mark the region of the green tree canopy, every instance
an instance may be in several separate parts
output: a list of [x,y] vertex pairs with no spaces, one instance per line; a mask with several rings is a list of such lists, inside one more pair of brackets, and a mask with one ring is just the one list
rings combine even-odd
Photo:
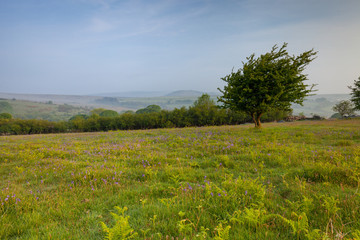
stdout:
[[95,114],[99,115],[106,110],[108,109],[100,108],[94,108],[96,109],[92,109],[90,112],[90,114],[93,114],[91,115]]
[[202,94],[194,103],[194,107],[199,107],[208,109],[212,107],[216,106],[214,101],[210,98],[210,95],[206,94]]
[[333,111],[337,112],[343,117],[347,115],[348,116],[354,114],[354,107],[351,101],[345,100],[338,102],[333,108],[332,107]]
[[227,83],[223,90],[219,89],[223,95],[217,99],[221,102],[223,102],[225,107],[246,112],[252,117],[256,127],[261,127],[261,123],[260,119],[262,115],[272,109],[286,110],[291,110],[291,103],[296,103],[302,105],[304,98],[309,95],[313,90],[314,85],[307,85],[303,82],[307,79],[307,75],[303,74],[306,66],[313,60],[317,52],[313,50],[307,51],[297,56],[290,56],[286,49],[288,43],[284,43],[280,48],[276,45],[272,48],[271,52],[262,55],[256,58],[254,54],[247,58],[247,62],[243,63],[243,67],[236,72],[233,72],[221,79]]
[[359,76],[358,80],[354,80],[354,87],[350,86],[348,87],[352,90],[351,95],[351,100],[355,106],[354,109],[356,110],[360,110],[360,78]]
[[12,119],[12,115],[8,113],[0,113],[0,119]]
[[159,112],[161,111],[161,107],[157,105],[150,105],[145,108],[137,110],[136,113],[139,114],[148,113]]
[[89,116],[85,114],[78,114],[74,116],[69,119],[69,121],[78,120],[84,120],[88,119]]
[[116,111],[112,110],[105,110],[99,114],[101,115],[99,116],[104,117],[114,117],[118,116],[118,113]]

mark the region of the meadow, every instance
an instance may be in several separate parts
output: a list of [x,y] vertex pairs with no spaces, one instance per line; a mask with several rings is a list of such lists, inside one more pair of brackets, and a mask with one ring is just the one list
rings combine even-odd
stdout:
[[[68,120],[73,116],[79,114],[88,114],[90,110],[84,107],[77,107],[65,104],[61,105],[53,104],[42,102],[36,102],[20,100],[1,100],[0,98],[0,112],[4,112],[9,113],[15,118],[20,119],[40,119],[52,121],[64,121]],[[1,104],[5,103],[11,105],[11,109],[2,109]]]
[[219,239],[360,239],[360,119],[346,120],[308,121],[288,123],[265,123],[263,129],[255,129],[250,125],[102,132],[12,136],[0,136],[0,239]]

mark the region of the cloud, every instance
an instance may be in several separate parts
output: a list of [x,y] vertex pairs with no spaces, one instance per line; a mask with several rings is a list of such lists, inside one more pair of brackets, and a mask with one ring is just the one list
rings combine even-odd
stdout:
[[[87,21],[89,25],[85,27],[85,31],[89,31],[95,33],[101,33],[100,39],[108,39],[112,40],[144,35],[150,36],[150,34],[161,36],[174,36],[175,34],[183,32],[187,28],[191,28],[191,20],[206,14],[208,5],[206,4],[201,5],[197,4],[194,5],[192,1],[154,1],[125,1],[117,2],[110,0],[80,0],[88,4],[96,4],[97,6],[91,17]],[[107,32],[110,35],[102,35]]]

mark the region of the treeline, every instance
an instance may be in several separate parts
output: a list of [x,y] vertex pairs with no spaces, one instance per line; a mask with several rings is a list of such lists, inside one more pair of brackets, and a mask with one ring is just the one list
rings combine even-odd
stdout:
[[[200,126],[231,125],[246,123],[251,122],[251,118],[247,114],[226,109],[221,108],[215,105],[213,101],[207,96],[202,95],[194,104],[194,106],[187,108],[183,107],[179,109],[175,109],[171,111],[158,109],[153,107],[148,109],[157,109],[153,112],[141,111],[134,113],[129,112],[114,116],[100,116],[105,114],[94,113],[90,116],[84,115],[79,115],[75,116],[68,121],[58,122],[54,122],[42,120],[0,119],[0,135],[21,134],[63,133],[70,132],[90,132],[116,130],[128,130],[143,129],[183,127]],[[262,121],[273,121],[285,119],[290,113],[277,110],[273,110],[262,117]]]

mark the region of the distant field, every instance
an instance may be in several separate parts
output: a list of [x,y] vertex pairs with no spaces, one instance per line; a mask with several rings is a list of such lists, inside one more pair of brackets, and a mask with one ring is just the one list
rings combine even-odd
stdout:
[[90,110],[82,107],[77,107],[69,105],[63,105],[65,104],[59,105],[39,102],[35,102],[20,100],[0,100],[0,102],[8,102],[11,106],[11,111],[3,111],[10,113],[14,118],[25,119],[41,119],[53,121],[64,121],[68,120],[73,116],[79,114],[88,114]]
[[[254,129],[252,125],[152,130],[73,134],[17,136],[0,136],[0,239],[104,239],[106,235],[103,226],[111,233],[117,233],[135,239],[222,239],[360,239],[360,120],[309,121],[289,123],[265,123],[262,130]],[[116,225],[113,214],[117,214],[119,220]],[[122,213],[116,210],[117,205]]]
[[[193,92],[182,91],[183,94],[189,94],[189,96],[183,95],[177,95],[175,92],[169,96],[137,97],[113,97],[91,96],[78,96],[56,95],[24,94],[12,94],[0,93],[0,98],[14,99],[46,103],[46,102],[51,101],[55,104],[61,105],[66,104],[77,107],[96,108],[104,108],[114,110],[118,112],[129,110],[135,111],[141,108],[145,108],[146,106],[155,104],[160,106],[162,109],[171,110],[175,108],[188,107],[193,105],[193,104],[202,93],[198,91],[198,96]],[[306,116],[310,117],[315,114],[323,117],[328,118],[335,113],[332,108],[335,104],[342,100],[348,100],[351,96],[348,94],[320,94],[318,95],[310,96],[304,102],[304,106],[296,105],[296,104],[292,106],[294,114],[304,113]],[[211,95],[212,99],[217,102],[217,95]],[[109,99],[113,101],[108,101]]]

